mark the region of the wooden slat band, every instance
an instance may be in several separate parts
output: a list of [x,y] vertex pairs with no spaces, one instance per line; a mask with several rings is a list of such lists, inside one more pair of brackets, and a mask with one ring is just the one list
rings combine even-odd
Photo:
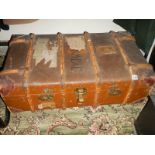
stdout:
[[128,57],[125,53],[124,49],[123,49],[120,41],[116,33],[114,32],[110,33],[112,34],[112,37],[115,42],[117,47],[121,54],[123,58],[125,63],[128,67],[131,79],[129,88],[127,92],[126,96],[123,101],[124,104],[127,103],[127,102],[129,98],[130,97],[135,85],[135,81],[133,79],[132,81],[132,76],[134,73],[133,72],[132,65],[130,65]]
[[95,102],[94,100],[95,106],[98,105],[98,95],[100,91],[100,85],[99,87],[100,82],[100,78],[99,75],[100,71],[99,66],[97,62],[97,61],[94,51],[94,47],[88,32],[84,32],[84,36],[86,44],[87,47],[90,54],[91,62],[92,62],[95,74],[96,85],[95,96]]
[[32,111],[35,111],[34,106],[32,103],[32,101],[29,88],[29,73],[32,59],[33,51],[33,45],[35,36],[34,34],[30,34],[29,47],[29,48],[26,60],[25,66],[26,68],[24,74],[24,86],[26,91],[25,94],[26,92],[26,97],[30,107]]
[[63,35],[59,32],[57,35],[58,40],[58,44],[60,56],[60,67],[61,81],[61,87],[62,101],[62,107],[65,108],[65,90],[64,86],[65,82],[64,71],[65,64],[64,63],[64,40]]
[[0,76],[3,75],[15,74],[19,74],[23,72],[23,70],[15,69],[7,69],[9,70],[5,70],[0,72]]

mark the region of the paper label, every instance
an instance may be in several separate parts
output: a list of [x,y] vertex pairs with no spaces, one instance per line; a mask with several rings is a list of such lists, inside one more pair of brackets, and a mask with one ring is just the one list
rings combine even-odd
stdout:
[[138,75],[134,74],[132,76],[132,80],[138,80]]

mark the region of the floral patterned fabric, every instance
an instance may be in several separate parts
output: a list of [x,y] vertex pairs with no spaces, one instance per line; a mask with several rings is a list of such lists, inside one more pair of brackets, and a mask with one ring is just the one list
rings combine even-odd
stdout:
[[37,135],[41,134],[58,135],[87,135],[87,134],[94,135],[108,134],[109,135],[135,134],[134,121],[144,106],[145,102],[141,103],[130,105],[108,105],[100,106],[95,108],[91,107],[71,108],[64,109],[42,110],[38,111],[34,113],[30,112],[26,112],[12,113],[10,123],[6,128],[0,130],[0,134],[5,135]]

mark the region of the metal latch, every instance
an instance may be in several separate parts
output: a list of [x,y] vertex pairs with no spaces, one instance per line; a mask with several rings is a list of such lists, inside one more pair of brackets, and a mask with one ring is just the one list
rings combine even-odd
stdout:
[[119,88],[114,82],[110,88],[109,88],[108,92],[110,96],[117,96],[121,94],[122,92],[120,88]]
[[47,102],[52,101],[53,101],[54,96],[53,95],[52,91],[50,89],[46,88],[43,90],[43,92],[39,97],[40,100],[43,101],[49,101]]
[[85,88],[76,88],[76,90],[75,91],[78,103],[83,103],[84,101],[84,96],[86,95],[87,91]]
[[40,102],[41,101],[39,105],[38,103],[38,109],[51,108],[55,108],[54,95],[52,90],[47,88],[46,87],[43,91],[43,92],[39,97]]

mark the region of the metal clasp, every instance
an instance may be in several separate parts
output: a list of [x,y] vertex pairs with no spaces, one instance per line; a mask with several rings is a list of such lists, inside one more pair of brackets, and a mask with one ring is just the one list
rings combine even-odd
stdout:
[[39,98],[41,101],[49,101],[47,102],[52,101],[53,101],[54,96],[53,95],[52,91],[50,89],[46,88],[43,90],[43,94],[40,95]]
[[111,87],[109,90],[109,95],[112,96],[117,96],[121,94],[121,90],[117,87],[113,86],[115,87]]
[[87,91],[85,88],[76,88],[75,92],[76,94],[76,96],[78,103],[83,103],[84,101],[84,96],[86,95]]

